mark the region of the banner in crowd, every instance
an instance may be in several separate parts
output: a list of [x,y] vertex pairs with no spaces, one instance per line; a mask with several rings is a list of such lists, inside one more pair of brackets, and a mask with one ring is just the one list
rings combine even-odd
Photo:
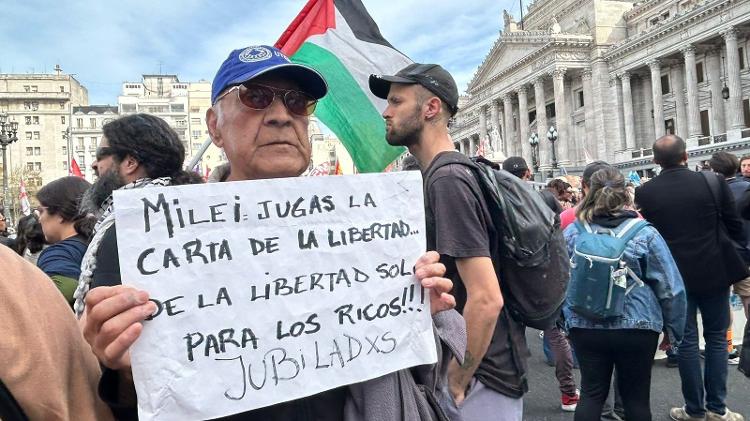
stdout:
[[122,278],[126,284],[148,291],[158,308],[131,350],[132,369],[137,393],[140,419],[179,420],[221,417],[312,395],[326,390],[371,379],[412,366],[433,363],[437,360],[429,307],[429,292],[421,288],[413,273],[413,265],[425,249],[422,179],[419,171],[335,177],[309,177],[125,190],[115,191],[117,237]]

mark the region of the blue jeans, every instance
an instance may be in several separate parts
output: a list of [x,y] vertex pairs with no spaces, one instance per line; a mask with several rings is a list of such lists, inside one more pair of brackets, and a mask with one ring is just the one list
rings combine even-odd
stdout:
[[[725,401],[727,393],[728,354],[726,339],[726,335],[730,320],[730,314],[728,302],[729,296],[729,288],[720,292],[709,294],[687,294],[687,315],[684,338],[679,347],[678,360],[683,394],[687,413],[694,417],[703,417],[707,410],[720,414],[725,413]],[[705,363],[704,374],[701,370],[701,364],[699,354],[699,342],[697,320],[697,311],[700,311],[703,325],[703,335],[706,343],[705,350]]]

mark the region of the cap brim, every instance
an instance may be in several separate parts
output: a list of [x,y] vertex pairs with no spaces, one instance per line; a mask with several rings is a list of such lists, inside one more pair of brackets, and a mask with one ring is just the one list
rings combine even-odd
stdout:
[[278,74],[297,83],[300,90],[310,94],[316,99],[320,99],[326,95],[328,88],[327,83],[321,74],[315,70],[309,67],[295,63],[286,63],[266,68],[256,72],[249,72],[238,77],[228,83],[227,87],[244,83],[262,75],[273,74]]
[[372,93],[378,98],[387,99],[388,94],[392,83],[415,84],[418,83],[413,80],[397,76],[383,75],[370,75],[369,80],[369,86]]

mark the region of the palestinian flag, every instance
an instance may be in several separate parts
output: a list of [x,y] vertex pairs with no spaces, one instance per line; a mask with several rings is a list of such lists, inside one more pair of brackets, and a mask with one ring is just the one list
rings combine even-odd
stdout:
[[383,38],[377,26],[360,0],[310,0],[275,45],[294,61],[314,68],[324,76],[329,85],[329,92],[319,103],[315,112],[316,116],[337,135],[349,152],[359,172],[380,172],[404,152],[404,147],[392,147],[385,141],[385,125],[381,115],[387,102],[374,96],[369,90],[368,79],[371,74],[393,74],[412,62]]

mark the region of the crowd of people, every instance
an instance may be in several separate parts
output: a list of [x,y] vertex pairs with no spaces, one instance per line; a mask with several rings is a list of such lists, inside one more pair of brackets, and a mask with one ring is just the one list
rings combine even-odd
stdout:
[[[750,177],[750,160],[719,151],[710,161],[712,172],[689,171],[685,141],[670,134],[654,141],[654,162],[662,168],[660,175],[635,189],[615,167],[601,160],[588,164],[582,173],[580,193],[563,179],[552,179],[544,191],[520,193],[544,205],[540,215],[550,219],[570,260],[570,279],[554,318],[542,331],[550,349],[561,396],[560,409],[575,413],[574,420],[625,419],[631,421],[651,421],[650,389],[652,364],[657,349],[668,350],[679,368],[684,402],[676,402],[669,415],[674,420],[743,420],[726,406],[729,353],[726,340],[730,324],[730,287],[741,297],[746,313],[750,310],[750,184],[737,170]],[[39,205],[33,214],[19,219],[16,238],[9,238],[4,216],[0,215],[0,288],[7,303],[0,308],[0,326],[11,335],[1,348],[0,387],[0,420],[30,419],[138,420],[137,401],[131,369],[130,349],[144,328],[144,323],[157,309],[147,293],[121,284],[113,191],[204,182],[198,175],[183,170],[185,150],[178,136],[163,119],[138,113],[107,123],[92,167],[98,178],[93,185],[78,177],[66,177],[47,184],[35,194]],[[418,367],[224,418],[228,420],[375,420],[523,420],[523,396],[528,392],[526,326],[512,310],[514,297],[503,280],[503,239],[511,224],[494,216],[482,183],[468,168],[479,164],[456,152],[447,127],[458,106],[458,91],[452,76],[439,65],[414,63],[392,75],[371,75],[368,85],[373,95],[388,101],[384,113],[387,143],[405,147],[411,152],[404,169],[422,170],[424,178],[427,251],[415,264],[415,277],[428,289],[439,359],[436,365]],[[292,62],[272,46],[257,46],[270,53],[258,60],[244,60],[243,49],[232,51],[216,73],[206,120],[212,141],[225,152],[228,162],[213,171],[207,182],[226,182],[300,176],[308,167],[311,152],[307,121],[329,89],[325,79],[313,68]],[[518,179],[531,180],[532,174],[523,157],[508,157],[501,167]],[[700,366],[697,315],[700,311],[705,341],[705,369]],[[573,375],[575,359],[581,370],[580,386]],[[623,403],[616,412],[612,400]]]

